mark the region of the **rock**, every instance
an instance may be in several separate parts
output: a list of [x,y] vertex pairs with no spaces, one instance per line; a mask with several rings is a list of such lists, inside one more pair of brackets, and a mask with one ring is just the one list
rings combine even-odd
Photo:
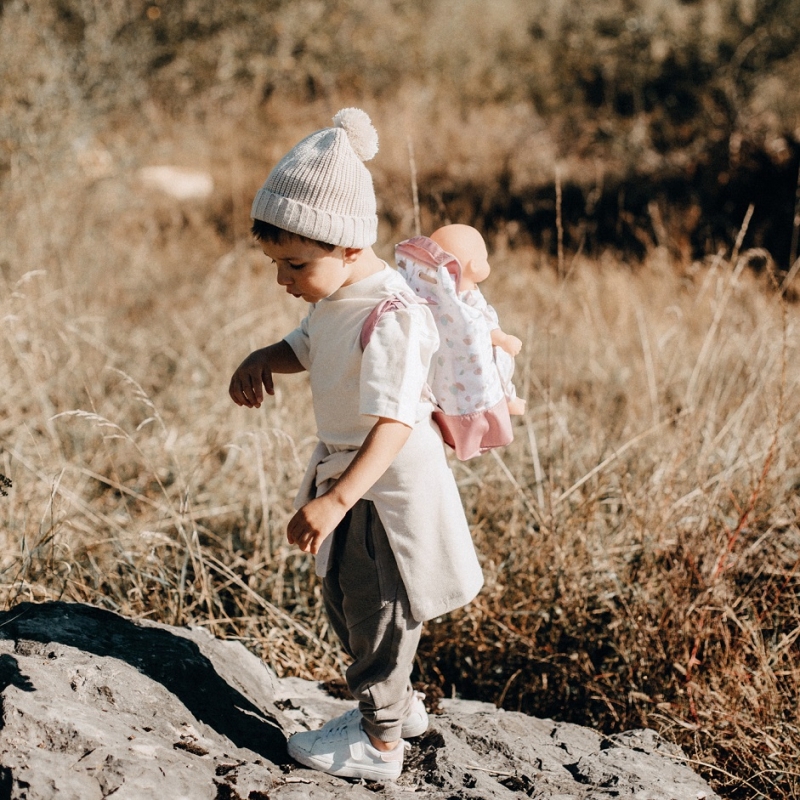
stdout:
[[447,699],[425,735],[411,742],[403,774],[396,784],[378,784],[338,779],[296,766],[286,756],[285,739],[295,731],[315,727],[353,704],[327,695],[320,684],[298,679],[279,679],[239,643],[217,640],[201,628],[181,628],[134,620],[85,604],[56,602],[40,604],[23,603],[0,615],[0,800],[99,800],[110,796],[117,800],[201,800],[302,800],[320,798],[400,798],[416,792],[427,798],[557,798],[699,800],[716,797],[707,785],[684,764],[681,752],[648,729],[606,737],[583,727],[498,710],[491,704]]

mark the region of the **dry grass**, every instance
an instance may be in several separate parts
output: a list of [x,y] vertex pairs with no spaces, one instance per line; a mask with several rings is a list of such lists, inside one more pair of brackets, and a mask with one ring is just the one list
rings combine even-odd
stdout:
[[[730,797],[795,797],[800,789],[795,767],[800,751],[797,709],[799,616],[797,571],[800,548],[798,487],[797,310],[783,309],[769,288],[723,261],[692,276],[661,270],[657,254],[635,275],[621,265],[580,265],[557,293],[552,272],[522,282],[515,271],[506,298],[528,295],[540,321],[531,340],[530,413],[516,443],[502,455],[519,491],[490,463],[473,475],[457,468],[473,518],[490,582],[477,604],[430,631],[422,652],[427,674],[443,673],[463,692],[488,696],[507,707],[594,724],[608,731],[649,724],[682,743],[694,762]],[[543,483],[537,485],[536,452],[542,462]]]
[[[182,154],[185,161],[215,158],[207,146],[219,134],[205,123],[225,119],[234,135],[259,125],[261,161],[270,161],[282,135],[306,130],[337,111],[335,97],[366,105],[388,137],[415,141],[424,210],[434,224],[447,215],[478,220],[494,231],[513,219],[519,232],[545,248],[553,217],[550,188],[558,161],[565,187],[566,242],[577,249],[581,241],[603,244],[624,234],[629,246],[654,244],[660,225],[671,234],[675,249],[694,254],[729,244],[748,202],[758,203],[748,245],[768,246],[783,269],[790,268],[788,192],[793,192],[800,138],[800,0],[709,0],[701,3],[672,0],[493,0],[490,15],[475,0],[370,0],[241,0],[223,5],[212,0],[113,0],[100,4],[84,0],[6,0],[0,12],[0,180],[34,153],[41,169],[48,170],[78,152],[90,159],[97,143],[130,151],[131,138],[149,142],[151,159],[159,158],[163,114],[206,127],[205,148]],[[384,162],[380,187],[386,223],[403,231],[397,200],[404,209],[408,167],[404,157],[392,169]],[[650,225],[650,202],[663,220]]]
[[[327,627],[309,560],[283,543],[291,501],[315,437],[305,378],[282,379],[276,397],[258,412],[235,408],[226,395],[228,376],[245,353],[293,328],[304,309],[273,289],[267,265],[247,235],[249,202],[270,164],[300,137],[352,101],[367,107],[381,133],[382,149],[372,168],[381,201],[380,253],[415,229],[407,146],[413,141],[426,231],[443,219],[492,222],[494,272],[486,291],[507,328],[525,341],[516,384],[529,403],[512,445],[497,454],[454,466],[486,574],[486,588],[471,606],[428,626],[420,652],[418,678],[443,690],[616,731],[648,724],[682,745],[693,764],[727,797],[800,797],[800,584],[800,500],[798,306],[785,303],[766,272],[756,277],[732,237],[718,256],[693,264],[665,207],[664,234],[641,263],[530,247],[503,215],[503,203],[555,178],[600,185],[604,175],[681,160],[715,135],[717,103],[730,110],[738,132],[774,142],[799,125],[795,58],[782,53],[799,21],[794,0],[781,0],[763,20],[752,3],[639,3],[630,17],[609,5],[499,3],[489,25],[465,3],[336,3],[276,3],[274,16],[243,0],[228,17],[218,3],[8,2],[0,6],[0,203],[4,212],[0,256],[0,496],[0,596],[6,606],[23,599],[83,599],[138,617],[205,626],[218,635],[239,638],[279,673],[327,679],[340,675],[343,657]],[[208,201],[175,201],[143,185],[137,169],[157,163],[208,170],[216,186]],[[669,102],[697,77],[697,114],[681,122]],[[600,106],[590,97],[598,69],[606,84]],[[538,198],[552,215],[557,197]],[[647,92],[675,90],[656,102]],[[342,36],[354,44],[342,59]]]
[[[755,278],[742,260],[723,255],[704,264],[678,265],[661,249],[635,267],[609,256],[594,262],[567,255],[562,278],[549,257],[530,249],[510,249],[499,239],[488,293],[508,328],[526,340],[516,382],[530,403],[513,444],[501,453],[454,466],[485,568],[487,587],[470,607],[428,627],[419,662],[421,681],[530,712],[564,717],[610,730],[649,724],[684,745],[693,762],[730,796],[796,796],[800,607],[796,572],[800,550],[798,487],[798,307],[785,305],[766,277]],[[280,673],[328,679],[340,673],[342,657],[327,627],[308,559],[284,544],[283,531],[314,431],[304,377],[283,379],[275,400],[258,412],[235,408],[226,397],[226,379],[243,354],[294,326],[303,309],[272,289],[269,271],[244,232],[221,234],[219,220],[242,212],[232,200],[177,203],[146,189],[131,170],[113,165],[101,179],[78,160],[49,175],[22,166],[3,191],[12,213],[2,245],[0,471],[15,483],[1,503],[3,600],[62,598],[91,601],[131,615],[206,626],[217,634],[242,640]]]

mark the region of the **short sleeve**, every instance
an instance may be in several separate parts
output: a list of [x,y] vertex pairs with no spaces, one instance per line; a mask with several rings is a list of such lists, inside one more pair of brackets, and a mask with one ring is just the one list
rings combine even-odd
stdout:
[[306,370],[310,370],[310,343],[308,331],[309,321],[311,314],[313,313],[314,305],[312,305],[308,313],[297,328],[285,336],[284,339],[290,346],[300,363]]
[[397,420],[412,427],[415,423],[428,379],[432,359],[439,345],[439,338],[431,312],[425,305],[413,304],[407,307],[385,312],[380,318],[363,353],[360,380],[360,413]]

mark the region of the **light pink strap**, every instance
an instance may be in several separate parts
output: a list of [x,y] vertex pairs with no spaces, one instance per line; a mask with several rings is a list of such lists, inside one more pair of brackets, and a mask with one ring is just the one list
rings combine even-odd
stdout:
[[384,313],[396,310],[410,305],[409,301],[401,295],[397,294],[389,297],[378,303],[372,310],[366,319],[362,327],[360,338],[361,347],[363,352],[369,342],[376,326]]
[[442,248],[430,238],[423,236],[418,236],[404,241],[395,246],[396,258],[404,257],[435,270],[444,265],[452,277],[458,293],[461,280],[461,264],[455,256]]

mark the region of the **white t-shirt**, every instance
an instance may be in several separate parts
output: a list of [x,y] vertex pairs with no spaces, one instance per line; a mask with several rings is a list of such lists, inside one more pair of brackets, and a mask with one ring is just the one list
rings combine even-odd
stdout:
[[359,448],[379,416],[402,422],[410,427],[431,413],[432,407],[425,393],[432,357],[438,347],[438,333],[429,311],[424,305],[413,304],[382,315],[365,350],[361,349],[360,338],[365,319],[381,300],[409,290],[403,278],[387,265],[382,271],[340,289],[332,295],[312,305],[300,326],[285,337],[301,364],[309,371],[318,438],[333,450]]

